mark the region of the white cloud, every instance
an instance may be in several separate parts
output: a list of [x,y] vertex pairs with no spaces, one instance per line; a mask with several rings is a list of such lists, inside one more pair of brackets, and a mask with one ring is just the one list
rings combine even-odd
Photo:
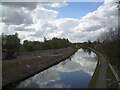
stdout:
[[[97,38],[100,34],[106,30],[111,27],[116,27],[118,23],[118,17],[117,4],[115,3],[111,3],[106,0],[104,4],[101,6],[95,11],[87,14],[81,18],[80,19],[68,18],[64,18],[58,19],[56,18],[59,13],[58,11],[52,10],[47,9],[42,5],[43,3],[37,5],[38,6],[34,9],[30,10],[27,8],[23,7],[18,9],[18,10],[13,8],[11,9],[7,8],[6,10],[6,5],[3,10],[5,9],[7,13],[6,15],[4,15],[3,19],[6,19],[8,20],[5,23],[5,20],[2,22],[5,24],[1,24],[1,28],[5,31],[2,31],[7,34],[11,34],[17,32],[20,34],[21,35],[19,35],[22,40],[28,39],[29,40],[41,40],[45,37],[47,37],[49,39],[53,38],[51,37],[69,38],[70,41],[74,42],[87,41],[88,39],[93,40],[97,39]],[[53,6],[51,7],[56,7],[64,4],[62,3],[54,3],[50,4],[48,3],[44,3],[45,4]],[[13,23],[10,25],[8,25],[6,23]],[[8,9],[9,11],[9,15],[8,13]],[[19,16],[19,20],[18,18]],[[16,25],[17,24],[19,25]]]
[[[80,37],[82,33],[84,36],[81,36],[83,37],[83,40],[82,39],[82,38],[78,40],[80,40],[83,41],[86,40],[90,39],[91,40],[95,40],[97,37],[98,36],[104,31],[107,29],[105,28],[116,27],[117,27],[118,23],[118,16],[117,5],[114,3],[110,3],[108,4],[104,4],[97,9],[96,11],[92,12],[91,12],[87,14],[83,17],[80,19],[80,23],[79,24],[75,29],[76,33],[75,33],[75,36]],[[77,33],[78,31],[80,34]]]
[[65,18],[61,19],[57,19],[56,21],[56,25],[60,28],[59,29],[65,30],[64,31],[68,30],[72,30],[73,31],[72,29],[77,26],[78,26],[79,22],[79,20],[78,19],[70,18]]
[[66,0],[63,0],[63,2],[58,2],[60,3],[55,2],[57,3],[48,4],[49,6],[54,7],[59,7],[67,5],[66,2]]
[[2,6],[2,9],[0,9],[0,13],[2,13],[0,17],[2,18],[2,22],[8,24],[12,24],[10,25],[15,24],[17,25],[22,24],[32,24],[33,23],[33,19],[30,12],[28,11],[26,10],[28,9],[20,8],[19,9],[17,8],[11,7],[11,8],[7,6]]
[[118,0],[105,0],[104,3],[105,4],[109,4],[120,1]]
[[56,19],[56,17],[58,13],[57,11],[45,9],[44,7],[37,6],[37,7],[32,13],[32,14],[34,18],[34,22],[36,22],[40,20],[51,20]]

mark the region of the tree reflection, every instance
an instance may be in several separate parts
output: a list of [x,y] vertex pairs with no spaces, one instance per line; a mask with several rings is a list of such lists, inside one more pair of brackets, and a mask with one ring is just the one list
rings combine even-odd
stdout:
[[63,67],[66,63],[64,60],[62,63]]
[[82,48],[83,51],[88,53],[90,55],[91,54],[91,50],[87,48]]

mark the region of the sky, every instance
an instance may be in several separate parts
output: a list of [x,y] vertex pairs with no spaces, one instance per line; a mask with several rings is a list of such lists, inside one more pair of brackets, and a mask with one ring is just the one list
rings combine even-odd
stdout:
[[117,4],[114,2],[112,2],[116,0],[106,0],[103,2],[65,2],[65,1],[57,3],[58,2],[46,2],[48,3],[40,2],[31,2],[33,3],[27,2],[10,2],[2,3],[0,6],[0,27],[1,32],[7,35],[15,34],[17,32],[19,37],[23,43],[24,40],[37,41],[43,41],[43,40],[45,36],[48,40],[54,37],[63,38],[67,38],[72,42],[82,42],[90,40],[92,41],[97,40],[98,37],[104,32],[109,31],[109,28],[112,28],[117,27],[118,21],[118,17]]
[[104,3],[102,2],[96,2],[98,3],[92,2],[68,2],[67,5],[60,7],[54,8],[56,7],[45,6],[45,8],[50,9],[56,10],[60,13],[57,15],[57,18],[80,18],[84,16],[86,14],[93,11],[98,10],[96,9]]

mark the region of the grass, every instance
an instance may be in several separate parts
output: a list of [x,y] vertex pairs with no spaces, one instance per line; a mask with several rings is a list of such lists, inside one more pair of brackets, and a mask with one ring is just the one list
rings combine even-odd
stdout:
[[88,90],[90,88],[95,88],[96,82],[99,75],[100,66],[99,65],[99,59],[98,57],[98,62],[95,69],[94,73],[88,86]]
[[109,80],[106,80],[107,84],[107,89],[111,88],[115,88],[118,89],[119,87],[119,86],[116,79],[113,74],[109,66],[107,69],[107,79]]
[[120,57],[110,57],[110,59],[109,60],[112,65],[116,66],[117,69],[120,70],[120,60],[119,62],[120,58]]

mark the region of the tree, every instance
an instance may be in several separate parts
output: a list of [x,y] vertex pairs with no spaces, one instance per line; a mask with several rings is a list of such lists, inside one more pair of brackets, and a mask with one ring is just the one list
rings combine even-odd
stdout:
[[3,33],[2,37],[2,41],[3,45],[2,43],[3,47],[4,48],[5,48],[9,50],[19,51],[20,47],[20,39],[18,38],[18,34],[16,32],[15,35],[4,35]]
[[47,40],[45,36],[44,38],[44,42],[48,41]]
[[55,37],[50,40],[47,40],[44,36],[44,42],[35,41],[31,41],[25,40],[23,44],[24,49],[27,51],[35,51],[42,50],[53,49],[57,49],[62,48],[69,47],[71,43],[70,43],[68,39],[63,39],[57,38]]

